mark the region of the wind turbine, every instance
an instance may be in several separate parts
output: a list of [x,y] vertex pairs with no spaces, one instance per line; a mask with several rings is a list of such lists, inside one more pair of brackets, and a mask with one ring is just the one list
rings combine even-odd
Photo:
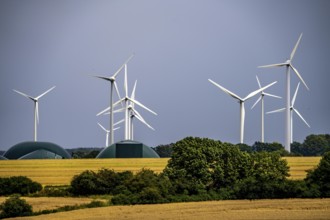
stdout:
[[[157,115],[157,113],[156,113],[145,106],[134,98],[129,97],[128,95],[127,76],[127,71],[125,70],[124,84],[125,96],[126,97],[124,97],[113,104],[113,108],[114,107],[120,104],[120,103],[124,103],[125,119],[125,140],[129,140],[130,138],[129,114],[130,104],[135,104],[141,107],[155,115]],[[110,107],[107,108],[97,114],[97,116],[98,116],[105,113],[111,109],[113,109]]]
[[[290,130],[291,134],[290,139],[290,143],[293,143],[293,113],[294,111],[309,128],[310,128],[310,126],[307,122],[302,116],[296,108],[294,108],[294,105],[298,91],[300,85],[300,81],[297,86],[296,90],[292,99],[292,103],[290,107]],[[269,114],[274,113],[281,112],[285,111],[286,108],[281,108],[283,109],[280,109],[268,112],[266,113]]]
[[[99,122],[98,124],[106,133],[106,145],[104,146],[108,147],[109,146],[108,143],[109,136],[110,130],[105,129]],[[113,129],[113,131],[117,130],[121,127],[117,127]],[[120,123],[116,123],[116,124],[113,125],[115,126]]]
[[[263,144],[264,140],[264,96],[267,96],[277,98],[282,98],[279,96],[274,95],[267,93],[266,93],[263,91],[261,91],[261,93],[259,97],[252,107],[250,108],[253,109],[260,100],[261,102],[261,141]],[[259,80],[257,76],[256,77],[258,84],[259,88],[262,88]]]
[[232,97],[238,100],[240,104],[240,143],[243,143],[244,141],[244,127],[245,115],[245,111],[244,102],[249,99],[256,95],[260,92],[276,83],[277,81],[274,82],[253,92],[252,92],[249,94],[244,98],[239,97],[239,96],[223,87],[218,84],[210,79],[208,79],[210,82]]
[[285,148],[289,153],[290,151],[290,139],[291,135],[290,126],[290,67],[309,91],[309,89],[307,85],[299,73],[296,68],[293,67],[292,63],[291,63],[297,48],[299,44],[302,37],[302,34],[301,34],[295,46],[292,51],[288,60],[283,63],[274,64],[262,66],[259,66],[259,68],[278,67],[286,66],[286,104],[285,123]]
[[116,80],[116,76],[120,73],[123,68],[125,67],[125,71],[127,71],[127,64],[131,59],[134,55],[133,53],[118,70],[110,77],[98,76],[94,76],[96,77],[110,82],[110,145],[114,142],[113,125],[114,127],[113,120],[113,88],[114,86],[118,95],[119,99],[121,99],[117,85],[115,81]]
[[39,99],[55,88],[55,86],[54,86],[48,90],[40,95],[36,97],[33,97],[19,91],[14,89],[13,91],[33,101],[34,103],[34,140],[36,143],[37,139],[37,123],[39,123],[39,116],[38,103]]
[[[128,106],[128,138],[129,140],[133,140],[134,138],[134,132],[133,119],[135,118],[137,119],[148,127],[153,130],[156,130],[151,126],[149,125],[141,115],[135,108],[135,104],[132,102],[130,102]],[[136,80],[131,94],[131,99],[135,99],[135,94],[137,82]],[[120,112],[125,111],[125,108],[121,108],[121,109],[116,110],[113,112]],[[111,114],[108,112],[104,114]]]

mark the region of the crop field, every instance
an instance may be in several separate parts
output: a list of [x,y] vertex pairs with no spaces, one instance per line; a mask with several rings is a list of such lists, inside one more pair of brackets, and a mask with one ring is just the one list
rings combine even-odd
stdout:
[[[136,172],[143,168],[147,168],[155,171],[156,172],[162,172],[166,165],[169,159],[167,158],[161,158],[157,159],[151,158],[153,159],[81,159],[47,160],[0,160],[0,177],[19,176],[19,175],[26,176],[44,185],[69,185],[72,177],[86,170],[98,171],[102,168],[112,169],[116,171],[122,171],[129,170]],[[320,157],[285,157],[290,167],[291,179],[303,179],[306,175],[306,170],[311,169],[317,166],[320,160]]]
[[[89,198],[80,198],[60,197],[36,197],[38,198],[30,197],[21,197],[21,198],[26,200],[33,208],[34,213],[35,212],[45,210],[49,210],[54,209],[65,206],[71,206],[78,205],[87,204],[93,201],[95,199]],[[4,202],[7,198],[8,197],[0,197],[0,204]],[[97,200],[104,201],[100,199],[99,199]]]
[[29,219],[42,220],[46,218],[48,220],[62,219],[75,220],[93,219],[98,220],[109,220],[113,219],[120,220],[142,219],[146,220],[169,219],[179,219],[183,220],[202,219],[220,219],[224,220],[231,219],[241,220],[239,219],[270,220],[276,219],[287,220],[299,220],[330,219],[330,199],[285,199],[281,200],[238,200],[218,201],[179,203],[148,205],[122,206],[112,206],[100,208],[85,209],[39,216],[19,218],[14,219]]

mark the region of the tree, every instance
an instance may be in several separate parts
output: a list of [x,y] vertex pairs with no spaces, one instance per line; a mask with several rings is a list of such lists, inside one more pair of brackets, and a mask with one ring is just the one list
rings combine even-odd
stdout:
[[162,158],[166,158],[171,157],[173,149],[173,143],[165,145],[160,145],[154,148],[153,148],[158,155]]
[[1,215],[0,213],[0,218],[5,218],[23,216],[28,216],[32,214],[32,206],[28,204],[25,200],[20,198],[17,194],[15,194],[7,199],[7,200],[0,205],[0,210],[2,210]]
[[307,183],[311,186],[315,185],[318,186],[320,192],[322,197],[330,197],[330,152],[326,152],[328,153],[325,153],[318,166],[315,170],[312,170],[308,172],[306,179],[305,179]]
[[213,189],[219,189],[233,184],[240,178],[246,177],[249,164],[249,157],[247,153],[240,151],[238,147],[230,144],[205,138],[188,137],[174,144],[172,157],[169,161],[164,173],[172,182],[175,188],[175,192],[181,194],[197,194],[206,190]]
[[323,135],[316,135],[312,134],[312,135],[307,136],[305,140],[304,141],[303,146],[305,154],[303,155],[308,156],[320,156],[324,154],[328,148],[329,147],[328,144],[327,136]]

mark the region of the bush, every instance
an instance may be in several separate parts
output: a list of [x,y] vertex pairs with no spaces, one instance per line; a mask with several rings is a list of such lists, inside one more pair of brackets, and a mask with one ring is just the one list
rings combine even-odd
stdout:
[[6,195],[17,194],[26,195],[32,193],[38,192],[38,191],[42,190],[42,188],[41,184],[33,181],[27,177],[23,176],[12,176],[14,177],[4,178],[0,178],[0,186],[1,184],[0,191],[0,195]]
[[0,218],[16,217],[21,216],[27,216],[32,215],[32,206],[27,203],[24,199],[21,199],[18,195],[14,195],[9,198],[3,203],[1,204],[0,209],[2,211],[0,215]]

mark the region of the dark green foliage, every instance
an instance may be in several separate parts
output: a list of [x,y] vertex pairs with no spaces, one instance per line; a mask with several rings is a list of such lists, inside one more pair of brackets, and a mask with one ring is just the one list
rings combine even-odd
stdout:
[[254,152],[253,151],[252,147],[248,145],[243,143],[236,144],[237,148],[238,146],[240,150],[244,152],[250,153]]
[[327,137],[324,135],[308,135],[304,141],[303,146],[303,155],[308,156],[320,156],[324,154],[329,148]]
[[42,188],[41,184],[38,183],[33,181],[27,177],[23,176],[13,176],[15,177],[4,178],[0,178],[0,195],[8,195],[15,194],[26,195],[32,193],[34,193],[41,190]]
[[312,187],[317,187],[322,197],[330,197],[330,152],[326,152],[328,153],[325,153],[318,166],[316,169],[308,172],[306,179],[307,184]]
[[32,214],[32,206],[27,203],[24,199],[22,199],[17,195],[13,195],[0,205],[0,211],[1,209],[0,218],[16,217],[21,216],[28,216]]
[[152,149],[155,150],[158,155],[162,158],[166,158],[171,157],[173,149],[173,143],[165,145],[160,145]]
[[285,151],[284,146],[277,142],[269,143],[255,142],[252,147],[252,150],[255,152],[277,152],[284,156],[288,155],[289,153]]

